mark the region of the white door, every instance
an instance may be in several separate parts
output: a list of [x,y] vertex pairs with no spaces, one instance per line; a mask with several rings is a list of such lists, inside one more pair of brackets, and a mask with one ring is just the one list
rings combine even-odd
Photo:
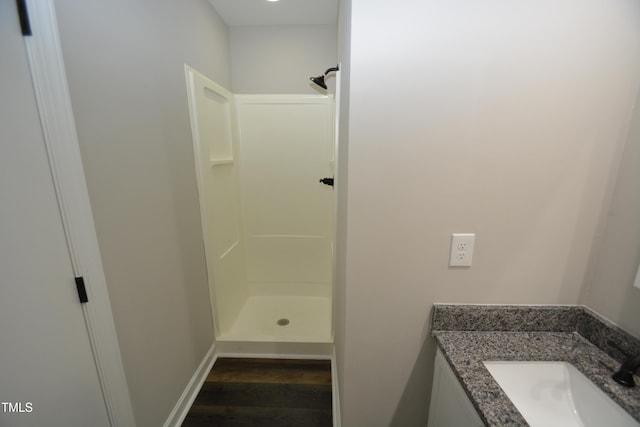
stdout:
[[0,426],[95,426],[108,426],[109,422],[81,306],[76,292],[73,272],[43,139],[14,2],[3,0],[0,4],[0,146]]

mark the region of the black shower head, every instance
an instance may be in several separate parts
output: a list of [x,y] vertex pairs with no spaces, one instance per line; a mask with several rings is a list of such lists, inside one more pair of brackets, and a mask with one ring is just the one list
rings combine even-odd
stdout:
[[310,80],[324,89],[328,89],[324,79],[327,75],[329,73],[333,71],[337,71],[339,70],[338,66],[327,69],[323,75],[315,77],[311,77]]
[[319,86],[326,90],[328,88],[324,80],[325,75],[320,75],[322,76],[312,77],[311,76],[310,80]]

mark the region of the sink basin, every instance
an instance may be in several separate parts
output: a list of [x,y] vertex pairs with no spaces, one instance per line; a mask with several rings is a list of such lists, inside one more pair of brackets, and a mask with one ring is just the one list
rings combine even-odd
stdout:
[[612,426],[621,427],[640,427],[640,423],[633,418],[571,364],[566,362],[500,361],[484,361],[485,366],[531,427],[543,426],[548,427],[592,427]]

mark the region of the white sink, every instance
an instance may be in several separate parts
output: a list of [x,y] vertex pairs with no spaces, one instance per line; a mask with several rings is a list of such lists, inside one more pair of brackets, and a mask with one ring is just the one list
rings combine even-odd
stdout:
[[564,362],[495,361],[485,361],[483,363],[531,427],[543,426],[548,427],[601,427],[605,426],[628,427],[639,427],[640,423],[634,419],[570,363]]

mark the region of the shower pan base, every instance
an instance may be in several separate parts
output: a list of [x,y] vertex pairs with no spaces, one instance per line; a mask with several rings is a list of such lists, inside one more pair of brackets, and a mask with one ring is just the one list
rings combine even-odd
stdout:
[[329,297],[315,296],[250,296],[245,303],[236,320],[228,332],[220,335],[218,339],[222,341],[250,341],[273,342],[332,343],[331,322],[331,301]]

